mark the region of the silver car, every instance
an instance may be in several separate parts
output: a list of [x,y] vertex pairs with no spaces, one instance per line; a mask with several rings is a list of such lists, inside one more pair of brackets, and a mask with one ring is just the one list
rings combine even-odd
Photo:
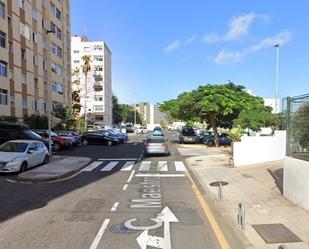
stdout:
[[162,136],[152,136],[150,137],[149,137],[145,140],[144,141],[145,150],[144,151],[144,155],[147,156],[153,154],[160,154],[169,155],[168,145],[167,144],[167,140]]
[[14,172],[22,172],[26,170],[31,167],[44,163],[45,164],[49,162],[49,153],[47,148],[42,141],[28,140],[12,140],[5,143],[0,146],[0,172],[7,172],[5,173]]

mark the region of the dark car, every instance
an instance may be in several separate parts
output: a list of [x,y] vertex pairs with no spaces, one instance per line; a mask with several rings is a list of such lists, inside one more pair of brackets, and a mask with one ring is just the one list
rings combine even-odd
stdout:
[[[42,137],[36,133],[31,130],[30,129],[28,125],[11,123],[9,122],[0,122],[0,144],[10,140],[17,140],[22,139],[33,140],[42,141],[48,149],[49,145],[49,140]],[[52,141],[52,145],[53,147],[53,143]]]
[[[72,147],[72,141],[71,139],[59,136],[55,133],[52,130],[51,133],[51,138],[54,144],[54,151],[57,151],[61,149],[67,149]],[[47,130],[41,129],[43,130],[33,130],[42,137],[48,139],[49,135],[49,131]]]
[[[222,134],[218,136],[219,145],[230,145],[231,143],[231,139],[227,136],[229,135],[223,134]],[[208,136],[204,136],[203,141],[203,143],[209,146],[213,146],[215,143],[215,139],[214,135],[206,135]]]
[[114,129],[109,129],[104,131],[108,132],[113,135],[117,136],[119,138],[119,142],[121,143],[125,143],[123,142],[128,141],[128,135],[124,133],[118,131]]
[[119,139],[115,136],[112,135],[107,132],[101,131],[94,131],[92,132],[85,132],[82,136],[82,143],[83,145],[92,144],[106,144],[108,145],[117,144],[119,143]]
[[199,143],[200,141],[200,139],[197,135],[192,127],[191,127],[186,126],[181,129],[179,137],[179,142],[182,143]]
[[71,140],[73,145],[77,145],[81,143],[81,136],[78,132],[70,131],[54,131],[58,136],[66,138]]
[[127,133],[133,133],[134,132],[134,128],[133,125],[129,124],[128,123],[125,127]]

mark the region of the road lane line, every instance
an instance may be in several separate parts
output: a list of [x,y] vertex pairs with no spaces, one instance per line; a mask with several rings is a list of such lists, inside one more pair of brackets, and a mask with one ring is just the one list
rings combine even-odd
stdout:
[[132,170],[132,171],[127,181],[127,183],[130,183],[134,175],[135,171],[136,170]]
[[175,161],[175,167],[176,171],[182,171],[182,172],[186,171],[186,169],[183,162],[181,161]]
[[129,161],[127,162],[122,166],[121,171],[130,171],[133,167],[135,163],[135,161]]
[[113,161],[109,163],[105,166],[105,167],[100,170],[102,171],[110,171],[120,162],[118,161]]
[[97,159],[100,161],[135,161],[139,158],[99,158],[101,159]]
[[152,161],[143,161],[139,169],[139,171],[149,171],[150,170],[151,162]]
[[125,192],[126,188],[127,190],[128,184],[126,184],[124,185],[122,190],[124,190]]
[[105,219],[95,238],[90,247],[90,249],[96,249],[106,229],[110,221],[110,219]]
[[160,172],[164,171],[164,172],[168,171],[167,161],[159,161],[158,164],[158,171],[162,171]]
[[196,197],[200,204],[204,212],[205,216],[206,216],[219,243],[222,249],[231,249],[224,235],[215,218],[212,212],[207,203],[198,189],[195,183],[190,174],[186,171],[185,173],[192,185],[192,189],[196,196]]
[[97,167],[102,164],[102,162],[96,161],[92,163],[80,171],[91,171],[95,169]]
[[183,174],[167,174],[151,173],[139,173],[134,176],[136,177],[158,177],[165,178],[180,177],[185,177],[185,175]]
[[119,204],[119,202],[115,202],[111,209],[111,212],[117,211],[116,210]]

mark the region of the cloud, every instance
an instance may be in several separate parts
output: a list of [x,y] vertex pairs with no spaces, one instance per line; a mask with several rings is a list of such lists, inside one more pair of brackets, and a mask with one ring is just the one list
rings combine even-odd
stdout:
[[233,64],[237,63],[244,59],[247,56],[251,54],[267,48],[272,47],[277,44],[281,44],[279,45],[282,46],[291,41],[292,37],[292,33],[288,30],[284,30],[272,36],[264,38],[264,39],[257,43],[251,46],[239,51],[234,51],[230,52],[225,50],[226,49],[221,50],[214,58],[212,58],[214,62],[218,65]]
[[233,17],[229,20],[228,25],[228,29],[225,35],[220,35],[216,33],[209,33],[204,36],[203,41],[206,43],[214,43],[224,41],[231,41],[238,40],[248,35],[249,29],[253,21],[257,18],[263,18],[261,19],[266,20],[269,18],[265,15],[259,15],[253,12],[244,15]]
[[169,44],[164,48],[164,52],[166,53],[170,53],[175,50],[177,50],[180,46],[181,41],[179,40],[175,40],[177,41],[174,41]]
[[185,43],[189,44],[193,42],[196,38],[196,35],[193,35],[187,39]]

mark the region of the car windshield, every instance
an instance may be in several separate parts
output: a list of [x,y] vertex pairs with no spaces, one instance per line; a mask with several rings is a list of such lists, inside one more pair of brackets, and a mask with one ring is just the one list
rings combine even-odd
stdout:
[[190,128],[185,128],[182,130],[182,134],[185,136],[195,136],[196,135],[194,129]]
[[39,140],[43,138],[42,137],[36,133],[30,130],[27,130],[23,132],[30,138],[35,140]]
[[164,143],[165,141],[163,138],[161,139],[149,139],[145,142],[148,143]]
[[15,152],[20,153],[25,152],[28,146],[28,143],[18,142],[8,142],[0,146],[0,151],[5,152]]
[[153,135],[154,136],[163,136],[163,132],[160,130],[154,130]]

